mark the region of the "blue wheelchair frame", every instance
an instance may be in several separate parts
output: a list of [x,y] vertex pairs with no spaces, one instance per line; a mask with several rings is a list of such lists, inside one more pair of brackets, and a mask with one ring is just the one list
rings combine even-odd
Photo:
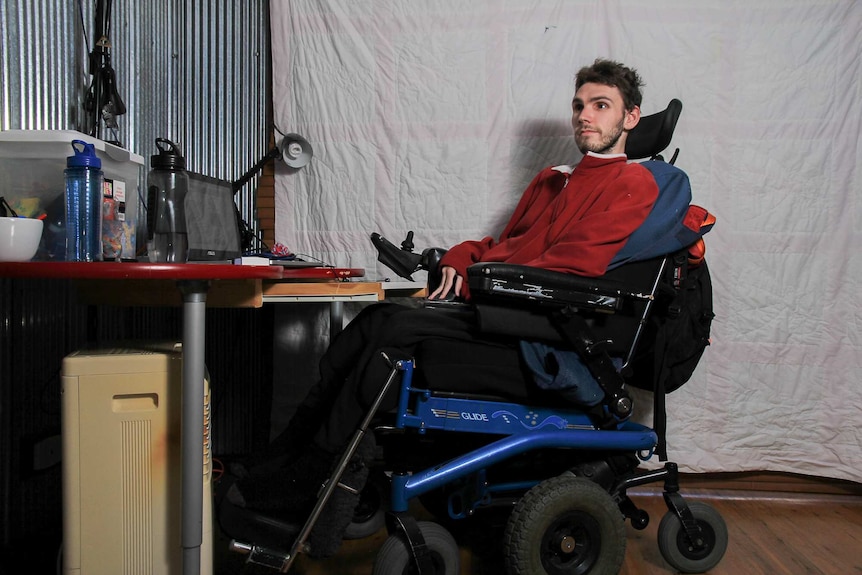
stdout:
[[[393,370],[401,372],[401,390],[396,418],[396,427],[417,429],[419,433],[434,430],[497,434],[504,436],[481,448],[442,464],[410,474],[397,474],[392,477],[391,507],[393,512],[406,512],[410,499],[528,451],[547,448],[575,448],[585,450],[612,450],[642,452],[648,453],[641,459],[648,459],[657,442],[657,436],[651,428],[629,421],[623,421],[614,429],[598,429],[590,417],[582,411],[528,406],[513,403],[459,398],[434,395],[430,390],[413,388],[413,361],[403,360],[395,363]],[[489,491],[525,491],[534,485],[536,481],[485,487]]]

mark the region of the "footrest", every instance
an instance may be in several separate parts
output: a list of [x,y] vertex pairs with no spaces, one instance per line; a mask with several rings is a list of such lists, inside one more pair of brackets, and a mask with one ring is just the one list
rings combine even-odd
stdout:
[[246,562],[267,567],[282,572],[286,572],[290,561],[290,556],[281,552],[252,544],[244,543],[232,540],[229,547],[231,551],[249,555]]
[[223,532],[234,540],[238,539],[255,542],[263,548],[287,548],[296,538],[302,526],[302,520],[295,519],[291,520],[258,510],[248,509],[237,506],[228,501],[222,501],[218,507],[217,515],[219,524]]

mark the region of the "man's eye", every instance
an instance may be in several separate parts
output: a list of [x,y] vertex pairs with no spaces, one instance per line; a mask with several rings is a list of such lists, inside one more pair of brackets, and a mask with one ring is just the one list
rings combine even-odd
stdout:
[[608,104],[603,102],[599,102],[598,104],[597,102],[597,108],[601,109],[605,109],[608,108]]

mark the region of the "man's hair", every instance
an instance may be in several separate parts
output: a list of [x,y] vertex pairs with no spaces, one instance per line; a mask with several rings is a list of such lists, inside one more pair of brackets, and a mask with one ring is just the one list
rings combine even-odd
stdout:
[[621,93],[626,110],[630,110],[641,105],[642,97],[641,88],[644,84],[636,70],[625,66],[619,62],[603,59],[596,59],[592,65],[581,68],[576,75],[576,90],[587,83],[595,83],[617,88]]

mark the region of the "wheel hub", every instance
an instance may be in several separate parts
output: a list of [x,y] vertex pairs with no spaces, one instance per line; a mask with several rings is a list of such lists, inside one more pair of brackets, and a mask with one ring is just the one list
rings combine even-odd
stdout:
[[573,552],[576,547],[576,542],[573,536],[569,535],[564,535],[560,542],[560,548],[562,552],[567,554]]
[[688,535],[684,530],[679,530],[677,546],[680,551],[684,556],[690,559],[697,560],[704,558],[710,554],[715,544],[715,535],[710,525],[699,520],[698,525],[701,530],[700,536],[693,540]]
[[545,570],[549,575],[558,575],[569,574],[582,575],[590,570],[598,557],[600,542],[599,527],[595,519],[583,512],[576,511],[562,515],[545,533],[545,551],[542,555],[542,563]]

